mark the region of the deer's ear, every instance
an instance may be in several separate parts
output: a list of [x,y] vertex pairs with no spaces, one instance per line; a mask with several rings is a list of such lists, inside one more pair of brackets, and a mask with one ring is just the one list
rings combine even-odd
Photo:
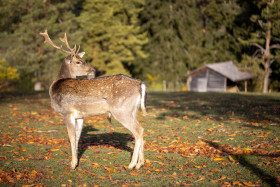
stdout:
[[78,54],[82,59],[85,54],[85,52],[83,52],[79,53]]
[[67,59],[65,60],[66,64],[70,64],[71,62],[71,60]]

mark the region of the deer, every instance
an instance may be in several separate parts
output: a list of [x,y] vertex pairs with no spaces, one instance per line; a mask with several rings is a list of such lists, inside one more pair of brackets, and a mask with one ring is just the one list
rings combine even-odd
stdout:
[[[47,30],[44,31],[40,33],[44,38],[44,42],[61,51],[69,55],[63,60],[63,61],[57,76],[50,86],[49,91],[51,102],[51,106],[55,111],[61,115],[66,126],[71,146],[72,158],[70,169],[73,170],[78,166],[78,146],[83,126],[84,118],[99,115],[106,114],[112,116],[132,133],[135,139],[134,147],[130,163],[127,169],[138,169],[144,165],[144,142],[143,137],[144,129],[137,120],[136,113],[140,107],[144,116],[147,115],[146,108],[146,85],[140,80],[129,77],[122,74],[107,76],[95,77],[95,68],[91,67],[83,58],[85,52],[79,53],[80,46],[76,49],[76,44],[72,49],[68,43],[66,34],[65,32],[64,38],[59,38],[60,40],[68,49],[63,49],[62,45],[59,47],[53,43],[48,34]],[[82,79],[76,78],[85,75],[91,78]]]

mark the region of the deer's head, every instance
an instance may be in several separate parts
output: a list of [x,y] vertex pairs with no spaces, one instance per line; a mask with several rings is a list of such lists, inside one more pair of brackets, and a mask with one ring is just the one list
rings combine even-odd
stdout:
[[66,34],[65,32],[64,38],[60,38],[60,39],[66,46],[69,50],[69,51],[63,49],[62,46],[59,47],[52,42],[47,32],[47,30],[46,29],[44,33],[40,33],[40,35],[44,36],[45,40],[44,43],[48,43],[55,48],[60,50],[63,52],[68,54],[68,55],[64,60],[61,66],[58,76],[58,78],[75,78],[78,76],[84,76],[89,75],[92,77],[96,76],[95,75],[95,69],[86,63],[86,62],[83,58],[85,52],[83,52],[79,53],[80,45],[77,50],[75,44],[74,48],[70,48],[70,47],[67,40]]

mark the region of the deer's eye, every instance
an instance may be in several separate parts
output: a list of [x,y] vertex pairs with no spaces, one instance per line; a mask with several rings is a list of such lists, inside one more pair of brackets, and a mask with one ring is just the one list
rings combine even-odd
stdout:
[[79,61],[77,61],[76,64],[81,64],[81,62]]

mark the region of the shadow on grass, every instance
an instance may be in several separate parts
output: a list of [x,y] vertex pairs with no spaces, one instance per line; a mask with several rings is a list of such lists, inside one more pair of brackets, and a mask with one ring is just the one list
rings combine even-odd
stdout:
[[251,155],[254,156],[258,156],[275,157],[279,157],[280,155],[280,154],[272,154],[267,155],[259,154],[247,154],[249,155],[243,154],[236,154],[227,149],[224,148],[217,143],[211,141],[207,141],[207,140],[203,142],[205,142],[216,149],[217,149],[233,157],[238,163],[247,168],[252,172],[257,175],[261,179],[263,183],[269,184],[271,186],[280,186],[280,181],[277,180],[277,178],[270,175],[264,171],[260,168],[259,168],[255,165],[251,163],[250,162],[246,157]]
[[111,147],[111,146],[118,149],[130,152],[132,155],[133,149],[127,146],[128,142],[130,142],[134,140],[133,136],[127,133],[120,133],[116,132],[99,134],[91,134],[91,133],[99,130],[91,126],[85,126],[82,131],[81,140],[80,138],[79,147],[79,152],[78,159],[80,159],[84,153],[89,147],[94,146],[106,146]]
[[18,91],[16,92],[1,92],[0,95],[0,103],[9,103],[15,101],[22,101],[22,99],[29,99],[38,100],[44,98],[45,98],[49,99],[49,95],[48,91]]
[[[182,118],[184,116],[190,119],[200,119],[206,117],[218,121],[224,121],[236,119],[244,120],[249,123],[264,121],[272,123],[280,124],[280,107],[279,109],[280,101],[280,96],[262,95],[250,94],[228,93],[209,92],[205,93],[187,92],[175,92],[169,93],[157,92],[149,93],[148,104],[148,108],[154,109],[166,109],[159,113],[157,119],[164,120],[168,117]],[[257,128],[257,126],[249,125],[250,127]]]

